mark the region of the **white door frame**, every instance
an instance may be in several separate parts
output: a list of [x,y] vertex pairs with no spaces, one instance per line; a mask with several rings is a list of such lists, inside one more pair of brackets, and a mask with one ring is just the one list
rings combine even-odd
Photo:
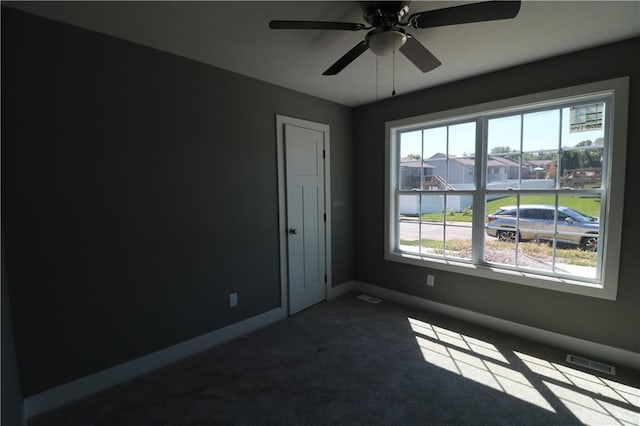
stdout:
[[288,239],[288,233],[286,211],[286,180],[284,134],[284,125],[288,124],[318,131],[324,133],[324,148],[325,152],[324,167],[324,201],[326,218],[325,225],[325,268],[327,279],[325,285],[325,297],[328,298],[332,283],[331,272],[331,208],[330,185],[330,140],[329,125],[285,116],[276,114],[277,142],[278,193],[279,219],[280,272],[282,317],[286,318],[289,314],[288,281],[288,253],[287,249]]

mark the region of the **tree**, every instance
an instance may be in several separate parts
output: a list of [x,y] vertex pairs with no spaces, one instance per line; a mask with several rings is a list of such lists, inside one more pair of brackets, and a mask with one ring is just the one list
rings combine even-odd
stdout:
[[418,154],[410,154],[405,157],[408,159],[421,159],[421,156]]
[[555,160],[556,158],[556,153],[555,151],[551,151],[549,152],[524,152],[522,156],[524,162],[525,161],[529,161],[550,160]]
[[563,150],[561,154],[561,170],[564,174],[564,170],[572,170],[586,168],[602,168],[602,156],[603,154],[601,146],[595,146],[592,141],[586,140],[578,143],[574,147],[595,147],[592,149],[568,150]]
[[568,170],[598,168],[602,168],[602,148],[594,146],[593,142],[586,140],[576,144],[576,148],[589,147],[593,147],[597,149],[582,149],[578,150],[562,151],[561,161],[562,163],[562,172]]
[[513,150],[508,146],[498,146],[491,149],[490,154],[500,154],[504,153],[515,152],[515,150]]

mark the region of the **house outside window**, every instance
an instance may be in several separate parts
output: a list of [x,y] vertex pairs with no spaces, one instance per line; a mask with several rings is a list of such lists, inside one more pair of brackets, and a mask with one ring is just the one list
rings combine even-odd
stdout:
[[[615,299],[621,228],[626,140],[626,103],[628,88],[627,78],[564,89],[387,123],[387,164],[386,259],[481,276],[521,284],[611,299]],[[410,188],[403,187],[402,163],[407,155],[418,157],[432,174],[428,183],[424,179]],[[583,119],[575,110],[596,112],[601,126],[576,126],[576,119]],[[466,152],[475,152],[472,158]]]

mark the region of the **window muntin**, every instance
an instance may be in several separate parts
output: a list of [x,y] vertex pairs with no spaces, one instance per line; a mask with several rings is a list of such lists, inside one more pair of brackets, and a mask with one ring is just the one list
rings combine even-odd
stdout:
[[[432,114],[425,119],[406,119],[386,124],[390,134],[388,200],[396,199],[388,205],[387,259],[576,293],[611,299],[615,297],[621,228],[622,196],[611,192],[613,181],[616,188],[623,188],[626,127],[627,78],[583,86],[584,92],[579,87],[558,90],[554,101],[552,92],[522,97],[522,108],[513,100],[495,102],[482,106],[468,107],[455,111]],[[418,240],[411,241],[408,234],[399,239],[397,229],[407,227],[407,216],[397,201],[409,195],[395,185],[398,160],[404,156],[396,141],[408,132],[420,136],[421,160],[428,164],[435,148],[441,153],[439,161],[446,163],[445,187],[424,186],[411,192],[415,212],[411,218]],[[539,213],[545,218],[527,223],[515,209],[515,237],[513,241],[501,241],[505,249],[493,250],[496,240],[487,235],[485,221],[496,209],[495,199],[513,200],[516,207],[543,203],[552,213]],[[576,227],[566,221],[564,207],[584,208],[575,200],[592,202],[592,208],[583,212],[588,218],[599,217],[600,221]],[[474,125],[474,135],[470,150],[460,155],[460,145],[451,144],[452,128],[461,124]],[[474,182],[463,188],[453,169],[462,156],[473,160]],[[574,107],[597,109],[599,124],[576,130]],[[452,209],[463,196],[472,201],[466,213],[472,219],[459,223],[463,211]],[[611,133],[614,104],[618,116],[617,147],[613,156]],[[575,250],[579,246],[588,243],[597,247],[597,251]],[[616,169],[619,173],[609,176],[614,157],[618,158]],[[610,83],[619,91],[614,98],[614,90],[604,90],[604,85]],[[431,179],[439,179],[439,172],[434,166]],[[439,145],[424,145],[428,139],[437,140]],[[426,211],[434,205],[442,206],[440,211]],[[531,237],[529,241],[520,241],[520,235]],[[538,250],[532,253],[533,240]],[[459,231],[466,232],[461,240]]]

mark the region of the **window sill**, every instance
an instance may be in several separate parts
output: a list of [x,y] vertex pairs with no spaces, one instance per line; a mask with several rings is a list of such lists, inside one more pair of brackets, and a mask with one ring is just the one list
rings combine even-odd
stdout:
[[577,280],[536,274],[531,272],[527,272],[504,269],[497,266],[487,266],[428,257],[406,253],[395,252],[385,254],[385,260],[395,262],[419,266],[494,280],[533,287],[591,297],[609,300],[615,300],[616,296],[599,284]]

